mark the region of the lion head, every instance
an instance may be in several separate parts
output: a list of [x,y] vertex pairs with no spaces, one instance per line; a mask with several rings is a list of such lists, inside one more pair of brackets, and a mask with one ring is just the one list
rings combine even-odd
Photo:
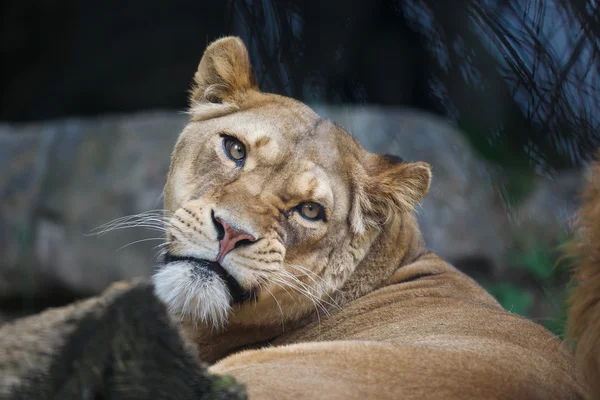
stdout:
[[186,320],[222,328],[225,324],[262,325],[294,321],[318,310],[362,295],[382,284],[399,264],[408,244],[403,238],[412,222],[412,212],[428,190],[431,177],[429,164],[403,162],[397,158],[369,153],[342,128],[316,114],[310,107],[290,98],[260,92],[253,77],[246,48],[240,39],[230,37],[215,41],[206,49],[194,78],[188,123],[181,134],[173,151],[169,176],[164,190],[167,228],[164,263],[153,277],[156,292],[172,313]]

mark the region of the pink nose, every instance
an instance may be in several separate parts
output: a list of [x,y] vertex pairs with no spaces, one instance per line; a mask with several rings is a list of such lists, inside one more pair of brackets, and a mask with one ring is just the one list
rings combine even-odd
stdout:
[[223,226],[224,232],[223,238],[219,242],[220,247],[219,249],[219,253],[217,257],[217,262],[221,262],[224,257],[232,250],[234,249],[237,243],[243,240],[247,240],[253,242],[256,240],[252,235],[236,230],[220,218],[216,216],[215,220]]

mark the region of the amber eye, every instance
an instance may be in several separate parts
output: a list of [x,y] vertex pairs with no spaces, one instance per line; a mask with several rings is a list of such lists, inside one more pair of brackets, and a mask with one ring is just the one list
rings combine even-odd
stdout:
[[324,211],[322,206],[316,203],[312,202],[306,202],[308,203],[303,203],[298,206],[299,213],[305,218],[309,220],[324,220]]
[[244,145],[237,139],[230,136],[225,136],[223,139],[223,146],[225,151],[229,158],[237,162],[242,161],[246,156],[246,150]]

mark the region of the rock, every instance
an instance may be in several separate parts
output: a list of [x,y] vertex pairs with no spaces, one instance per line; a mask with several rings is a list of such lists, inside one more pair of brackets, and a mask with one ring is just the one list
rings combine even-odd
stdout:
[[[0,167],[9,174],[0,175],[0,251],[4,256],[0,261],[0,299],[27,296],[46,296],[58,291],[86,295],[98,293],[114,281],[150,275],[153,269],[154,246],[160,244],[160,233],[138,229],[125,229],[97,237],[87,235],[95,228],[116,218],[162,208],[161,195],[168,169],[170,153],[177,137],[186,122],[184,115],[167,111],[92,118],[75,118],[32,124],[0,124]],[[418,214],[424,236],[431,249],[453,262],[476,261],[474,268],[484,268],[486,273],[494,274],[504,269],[507,251],[515,245],[515,232],[545,241],[553,240],[568,228],[569,218],[575,208],[574,194],[579,184],[579,172],[566,173],[553,180],[539,177],[526,200],[507,210],[496,183],[497,170],[475,155],[461,133],[441,118],[415,110],[372,107],[339,107],[315,106],[316,110],[346,128],[371,151],[394,154],[410,161],[420,160],[429,162],[433,168],[433,181],[430,192]]]
[[134,399],[161,398],[178,399],[246,399],[245,388],[232,378],[210,375],[195,355],[190,344],[186,343],[168,317],[165,307],[154,295],[151,286],[142,281],[116,283],[101,296],[51,310],[6,324],[0,328],[0,398],[5,399],[76,399],[89,398]]
[[[7,255],[0,264],[0,297],[9,297],[29,293],[40,295],[57,290],[64,290],[84,294],[98,293],[114,281],[149,275],[152,270],[153,247],[160,243],[157,233],[138,229],[122,230],[100,238],[88,235],[95,228],[116,218],[162,207],[161,193],[168,170],[170,153],[178,134],[185,123],[185,117],[169,113],[153,113],[136,116],[116,116],[91,119],[71,119],[31,125],[0,125],[0,162],[6,164],[3,170],[9,172],[0,183],[0,251]],[[148,241],[120,249],[119,248],[140,240]]]

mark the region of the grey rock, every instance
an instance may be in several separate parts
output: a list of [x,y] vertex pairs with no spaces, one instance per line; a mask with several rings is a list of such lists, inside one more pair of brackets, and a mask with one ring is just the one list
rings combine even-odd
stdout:
[[0,265],[0,297],[18,296],[24,293],[39,294],[56,290],[68,290],[75,293],[90,294],[98,293],[114,281],[149,275],[152,269],[153,246],[161,242],[151,240],[119,249],[131,243],[161,236],[141,229],[122,230],[99,238],[88,235],[94,228],[120,217],[162,207],[161,193],[168,170],[170,152],[178,135],[185,123],[185,116],[169,113],[151,113],[135,116],[114,116],[89,119],[70,119],[30,125],[0,125],[0,149],[4,149],[0,159],[5,173],[0,181],[0,250],[5,256]]
[[0,327],[0,399],[77,399],[96,398],[129,399],[167,398],[186,399],[247,399],[246,388],[231,377],[211,375],[191,350],[191,344],[184,341],[168,314],[166,308],[154,295],[151,286],[143,280],[113,285],[99,296],[8,323]]

